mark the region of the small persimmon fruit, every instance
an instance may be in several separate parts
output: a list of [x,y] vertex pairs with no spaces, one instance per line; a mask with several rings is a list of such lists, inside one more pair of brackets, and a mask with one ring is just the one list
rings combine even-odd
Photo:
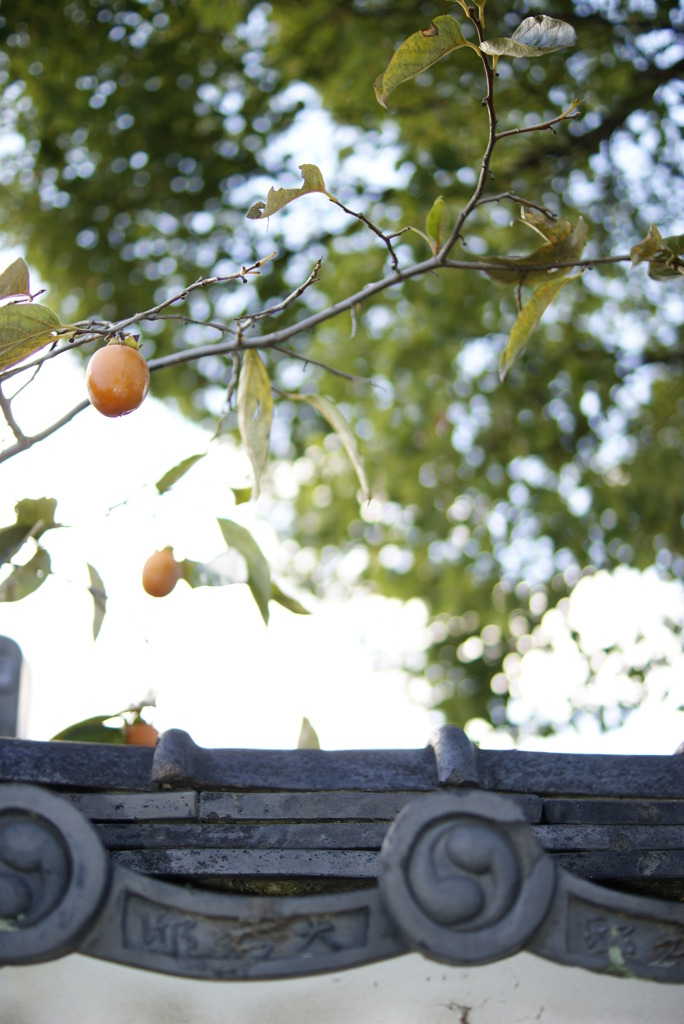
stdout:
[[90,403],[102,414],[108,417],[118,417],[137,409],[141,404],[149,391],[150,375],[146,360],[139,350],[137,339],[129,337],[121,341],[117,340],[109,343],[95,352],[89,361],[86,371],[86,384]]
[[125,735],[125,743],[128,745],[155,746],[159,736],[159,732],[155,727],[141,719],[127,724],[124,729]]
[[154,597],[164,597],[171,593],[182,574],[182,565],[175,559],[172,547],[167,547],[150,555],[144,565],[142,575],[143,588],[148,594]]

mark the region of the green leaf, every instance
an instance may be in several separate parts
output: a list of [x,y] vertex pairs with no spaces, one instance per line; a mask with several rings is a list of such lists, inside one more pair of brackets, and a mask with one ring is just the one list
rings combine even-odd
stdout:
[[40,499],[24,499],[15,504],[16,523],[0,530],[0,565],[11,559],[26,541],[32,538],[37,540],[47,529],[58,528],[60,524],[56,523],[54,517],[57,503],[55,499],[42,498]]
[[30,294],[29,272],[27,264],[22,258],[18,258],[0,274],[0,300],[10,296],[25,295]]
[[54,332],[62,327],[56,314],[46,306],[32,303],[12,303],[0,307],[0,371],[16,364],[41,349],[54,340]]
[[526,346],[530,337],[538,325],[543,314],[553,300],[563,287],[571,281],[581,277],[581,272],[570,276],[558,274],[536,289],[519,314],[512,328],[508,343],[500,359],[499,375],[502,382],[511,367]]
[[46,550],[39,547],[31,559],[24,565],[16,567],[9,576],[0,585],[0,602],[13,602],[22,599],[37,590],[46,580],[50,573],[51,565],[50,556]]
[[428,28],[413,34],[396,50],[385,71],[377,77],[374,83],[374,90],[379,103],[384,107],[389,96],[398,86],[414,77],[460,47],[467,46],[477,49],[465,39],[457,22],[449,15],[442,15],[435,18]]
[[92,717],[69,726],[51,738],[55,741],[86,742],[125,744],[125,729],[123,725],[119,727],[105,726],[105,722],[118,716],[109,714]]
[[[578,259],[583,251],[587,241],[588,229],[585,221],[580,217],[576,225],[566,220],[551,222],[545,218],[545,229],[550,240],[530,254],[520,257],[476,257],[481,262],[500,265],[501,269],[484,271],[491,279],[503,284],[538,284],[562,273],[567,273],[567,269],[557,269],[554,264]],[[538,233],[542,233],[539,220],[530,224]],[[548,269],[528,271],[527,267],[534,267],[544,264]],[[524,222],[529,223],[527,217]]]
[[93,640],[97,639],[102,625],[106,610],[107,595],[104,584],[97,570],[89,563],[87,564],[90,580],[90,585],[89,590],[94,600],[93,635]]
[[532,58],[542,56],[560,49],[575,45],[577,40],[575,29],[568,23],[543,15],[538,15],[524,19],[510,38],[503,37],[484,41],[479,46],[483,52],[496,57],[503,56],[514,58]]
[[252,206],[246,215],[248,219],[263,219],[271,216],[293,201],[304,195],[316,192],[327,194],[323,177],[319,168],[312,164],[302,164],[299,168],[305,183],[299,188],[271,188],[268,193],[266,203],[259,201]]
[[242,488],[231,488],[232,491],[235,497],[235,503],[238,505],[249,502],[252,496],[252,487],[244,487]]
[[273,402],[270,380],[266,369],[256,349],[247,349],[244,354],[237,390],[237,415],[239,431],[254,472],[254,483],[253,496],[256,501],[260,492],[260,484],[267,462],[270,432],[273,416]]
[[297,749],[320,750],[320,743],[317,734],[307,717],[303,717],[299,736],[297,744]]
[[330,400],[319,395],[302,395],[294,393],[289,393],[283,396],[290,400],[308,404],[318,412],[328,423],[339,438],[351,462],[356,474],[365,499],[370,500],[370,487],[364,463],[357,446],[356,439],[349,425],[337,407]]
[[434,202],[430,210],[426,219],[426,233],[431,241],[433,253],[438,253],[442,246],[447,236],[448,221],[448,207],[442,196],[438,196]]
[[304,607],[300,602],[283,592],[278,585],[273,582],[271,584],[271,599],[295,614],[306,615],[311,614],[309,610]]
[[186,458],[174,467],[165,473],[156,483],[156,487],[159,494],[166,493],[177,482],[199,461],[205,457],[206,451]]
[[224,519],[217,520],[225,541],[229,548],[234,549],[245,558],[247,569],[247,582],[265,623],[268,623],[269,613],[268,602],[271,595],[271,581],[269,565],[260,549],[250,533],[245,528],[230,520]]

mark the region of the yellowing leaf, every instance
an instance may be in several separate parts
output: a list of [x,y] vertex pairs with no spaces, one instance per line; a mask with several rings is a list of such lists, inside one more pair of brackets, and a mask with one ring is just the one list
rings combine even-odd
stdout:
[[239,431],[254,472],[254,499],[258,498],[260,491],[260,482],[266,466],[273,413],[273,402],[270,381],[267,371],[256,349],[247,349],[244,354],[237,390],[237,415]]
[[567,23],[544,15],[537,15],[525,19],[519,26],[510,38],[504,37],[484,41],[479,45],[482,51],[495,57],[504,56],[512,58],[520,57],[529,58],[542,56],[560,49],[575,45],[577,39],[575,29]]
[[290,393],[284,396],[293,401],[304,402],[308,404],[318,412],[327,421],[339,438],[353,466],[363,493],[366,500],[370,500],[370,488],[364,464],[359,452],[355,437],[349,425],[337,407],[330,400],[319,395],[302,395]]
[[106,610],[107,595],[104,584],[97,570],[87,562],[87,566],[90,578],[90,585],[89,589],[94,601],[93,640],[96,640],[100,631]]
[[33,303],[11,303],[0,307],[0,371],[16,364],[39,350],[54,340],[54,332],[61,327],[58,317],[49,307]]
[[227,546],[236,550],[245,560],[247,568],[247,582],[264,621],[267,625],[269,617],[268,602],[271,596],[271,587],[270,568],[264,556],[253,537],[245,528],[234,522],[226,519],[219,519],[218,523]]
[[[551,223],[547,217],[545,229],[550,240],[528,255],[520,257],[477,257],[480,262],[495,264],[502,269],[490,270],[484,271],[491,279],[503,284],[538,284],[562,273],[554,264],[575,260],[579,258],[586,244],[588,233],[586,222],[580,217],[576,225],[564,220]],[[539,222],[530,225],[541,234]],[[547,269],[526,269],[539,266],[547,267]]]
[[12,296],[27,295],[30,293],[29,272],[28,267],[23,259],[18,258],[0,274],[0,300]]
[[400,85],[428,68],[456,49],[466,45],[477,49],[465,39],[457,22],[449,15],[442,15],[435,18],[429,27],[412,35],[396,50],[385,71],[377,77],[374,83],[375,94],[381,105],[385,108],[388,96]]
[[558,274],[537,288],[519,314],[512,328],[508,343],[500,359],[499,370],[499,378],[503,381],[510,368],[526,346],[530,337],[540,321],[543,314],[555,297],[565,285],[581,276],[581,272],[570,276]]
[[316,750],[320,749],[320,743],[316,732],[308,718],[303,717],[299,736],[297,744],[297,749],[312,749]]
[[573,223],[564,219],[550,216],[542,211],[531,208],[522,208],[520,218],[523,224],[530,228],[538,234],[547,242],[551,243],[558,242],[566,238],[573,230]]
[[252,206],[246,215],[248,219],[262,219],[267,218],[280,210],[285,206],[301,196],[315,192],[319,192],[327,195],[324,181],[321,171],[315,164],[302,164],[299,168],[305,183],[299,188],[284,188],[276,189],[272,187],[268,193],[266,203],[259,201]]

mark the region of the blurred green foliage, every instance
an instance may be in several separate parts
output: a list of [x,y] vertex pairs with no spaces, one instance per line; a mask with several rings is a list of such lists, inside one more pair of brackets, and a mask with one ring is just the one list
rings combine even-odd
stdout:
[[[280,326],[346,296],[388,272],[386,248],[360,222],[340,215],[329,220],[326,198],[308,195],[265,225],[244,216],[271,186],[300,187],[299,163],[317,162],[332,193],[390,233],[410,224],[421,229],[436,198],[443,195],[451,222],[472,193],[487,136],[483,73],[476,54],[467,46],[392,94],[387,112],[375,100],[372,84],[402,40],[452,7],[413,0],[282,0],[276,5],[220,0],[6,0],[0,13],[0,114],[8,142],[0,174],[0,229],[50,285],[50,303],[63,316],[115,319],[146,308],[200,276],[232,271],[277,249],[280,255],[250,286],[192,294],[189,308],[196,320],[229,319],[281,299],[304,280],[323,252],[320,280],[277,319]],[[517,309],[513,290],[474,273],[444,272],[394,288],[292,342],[300,355],[369,380],[353,382],[272,352],[265,356],[272,381],[283,390],[323,394],[336,403],[358,434],[375,500],[360,506],[357,479],[326,424],[308,404],[276,400],[273,457],[300,463],[298,495],[285,511],[294,550],[314,551],[313,586],[330,589],[350,551],[362,577],[384,594],[424,600],[431,614],[433,642],[423,670],[449,720],[462,724],[476,715],[505,723],[507,692],[489,684],[547,608],[567,595],[584,571],[627,564],[683,578],[681,469],[684,413],[681,284],[649,282],[646,267],[597,266],[564,290],[502,386],[496,368]],[[589,226],[588,256],[624,254],[657,223],[664,236],[682,230],[682,8],[675,2],[489,0],[486,11],[488,37],[510,35],[523,17],[542,12],[575,25],[578,46],[534,61],[499,61],[495,103],[501,132],[553,118],[579,96],[583,117],[552,130],[514,135],[497,145],[488,194],[513,192]],[[457,258],[530,252],[536,244],[513,202],[479,207],[453,255]],[[174,401],[185,415],[207,419],[233,368],[219,357],[156,373],[153,392]],[[209,328],[159,320],[145,329],[146,355],[161,355],[216,338]],[[429,248],[416,232],[396,241],[402,263],[428,257]]]

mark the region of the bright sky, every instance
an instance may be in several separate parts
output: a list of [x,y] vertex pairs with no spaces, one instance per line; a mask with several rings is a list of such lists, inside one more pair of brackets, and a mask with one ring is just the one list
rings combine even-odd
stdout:
[[[278,549],[275,535],[257,518],[253,504],[235,507],[231,487],[245,484],[245,465],[226,449],[218,449],[165,496],[158,496],[153,482],[183,458],[206,448],[208,436],[149,397],[139,411],[112,421],[89,409],[51,438],[0,467],[0,525],[12,523],[14,502],[25,497],[56,497],[58,520],[69,528],[49,532],[43,540],[52,557],[54,575],[36,593],[15,604],[2,604],[0,632],[18,641],[32,672],[28,736],[43,740],[77,719],[118,710],[156,690],[158,706],[153,718],[158,728],[183,727],[203,746],[294,747],[303,715],[311,719],[325,747],[422,746],[439,719],[408,700],[402,674],[375,668],[397,659],[406,646],[419,647],[424,634],[424,608],[370,596],[316,605],[307,594],[299,596],[315,614],[303,618],[272,604],[270,625],[265,628],[247,586],[191,589],[182,581],[168,598],[154,599],[143,593],[140,579],[143,562],[155,549],[172,544],[178,557],[207,562],[226,550],[215,518],[231,518],[252,529],[267,557]],[[14,405],[18,421],[50,422],[85,396],[82,368],[65,356],[49,363]],[[106,620],[96,643],[91,638],[92,607],[85,562],[91,562],[101,574],[109,596]]]

